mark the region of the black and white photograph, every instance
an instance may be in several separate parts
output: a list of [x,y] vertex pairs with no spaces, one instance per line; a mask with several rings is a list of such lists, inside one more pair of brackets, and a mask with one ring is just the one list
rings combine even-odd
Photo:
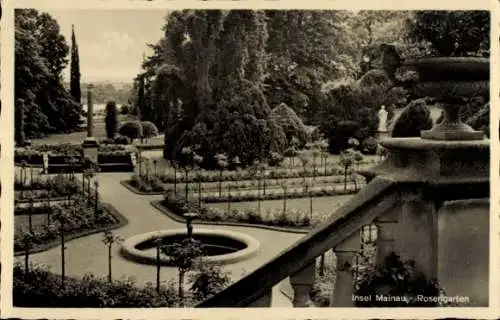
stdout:
[[13,9],[13,86],[12,110],[13,164],[13,212],[2,212],[2,221],[12,221],[12,239],[1,238],[14,246],[12,265],[1,263],[11,276],[10,283],[11,308],[395,308],[490,308],[490,10],[480,10],[214,9],[104,8],[95,9],[30,7]]

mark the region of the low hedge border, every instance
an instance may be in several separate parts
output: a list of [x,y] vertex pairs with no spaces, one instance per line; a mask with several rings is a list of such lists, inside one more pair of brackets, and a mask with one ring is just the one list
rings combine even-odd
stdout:
[[[209,225],[216,225],[233,226],[254,228],[261,229],[283,232],[289,233],[306,234],[312,229],[308,228],[292,228],[262,225],[234,222],[208,221],[195,219],[192,224]],[[177,222],[181,223],[185,223],[186,221],[182,216],[177,213],[173,212],[168,209],[162,204],[162,200],[158,201],[154,201],[150,202],[153,207],[161,212],[168,217]]]
[[[291,192],[287,194],[286,199],[308,198],[312,196],[313,198],[320,197],[324,197],[344,195],[350,195],[355,194],[360,190],[359,185],[357,191],[351,190],[346,191],[330,190],[317,190],[311,191],[312,195],[302,192]],[[249,195],[231,196],[230,199],[232,203],[241,202],[249,202],[258,201],[258,195],[253,195]],[[218,196],[202,197],[202,201],[205,203],[223,203],[229,201],[228,197],[224,195],[220,197]],[[280,193],[281,194],[272,194],[260,195],[260,201],[281,200],[284,198],[284,195]]]
[[161,191],[155,191],[147,192],[141,191],[132,185],[130,184],[130,180],[123,180],[119,182],[122,185],[130,191],[136,194],[141,195],[163,195],[165,192],[165,190]]
[[[118,221],[114,224],[90,230],[86,230],[72,234],[65,235],[65,240],[66,242],[87,236],[110,230],[114,230],[122,227],[128,224],[128,219],[123,216],[115,207],[110,204],[106,203],[101,203],[101,205]],[[60,245],[60,241],[58,240],[42,244],[30,250],[30,254],[39,253],[51,249]],[[25,254],[24,250],[20,251],[14,252],[15,257],[24,255]]]
[[164,144],[138,144],[134,146],[139,150],[163,150],[165,146]]
[[[43,198],[39,197],[37,198],[33,198],[33,203],[48,203],[47,198],[45,197]],[[66,200],[69,198],[66,196],[60,196],[58,197],[52,197],[50,198],[50,202],[55,201],[61,201]],[[15,203],[23,204],[28,203],[30,203],[30,199],[15,199]]]

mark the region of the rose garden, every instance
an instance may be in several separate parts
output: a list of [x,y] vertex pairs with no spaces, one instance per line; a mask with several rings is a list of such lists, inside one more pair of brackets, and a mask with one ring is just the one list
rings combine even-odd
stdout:
[[[153,47],[155,54],[143,61],[143,72],[135,78],[129,106],[120,107],[111,98],[102,114],[93,109],[94,86],[80,86],[76,39],[73,32],[71,47],[61,43],[71,57],[71,89],[53,85],[51,75],[26,74],[20,55],[32,45],[39,56],[27,67],[44,63],[44,41],[28,37],[30,18],[57,25],[49,15],[22,9],[16,13],[16,78],[16,93],[14,211],[14,265],[13,303],[21,307],[102,307],[383,306],[443,306],[435,302],[391,301],[372,303],[350,300],[353,295],[433,296],[466,294],[467,289],[446,277],[452,264],[463,266],[463,280],[477,290],[470,305],[485,304],[484,274],[477,276],[489,265],[484,253],[486,212],[489,208],[489,90],[488,32],[474,41],[466,37],[449,40],[461,44],[450,53],[424,24],[427,18],[441,19],[452,30],[455,19],[468,19],[466,28],[484,29],[481,13],[446,12],[396,13],[362,11],[358,13],[231,10],[170,12],[164,38]],[[462,255],[470,255],[478,264],[470,271],[446,244],[456,240],[465,233]],[[370,40],[364,46],[343,40],[349,31]],[[338,34],[324,27],[347,20],[348,29]],[[368,35],[360,23],[371,17],[376,31]],[[49,103],[59,106],[61,120],[51,118],[47,110],[58,110]],[[285,22],[298,33],[295,39],[279,25]],[[460,227],[450,227],[450,212],[454,213]],[[330,58],[312,48],[317,41]],[[405,33],[389,37],[404,24]],[[345,48],[332,48],[332,43],[344,43]],[[364,56],[353,54],[360,45]],[[462,227],[469,221],[475,232]],[[470,222],[470,212],[477,213],[474,221]],[[438,76],[429,71],[440,67]]]

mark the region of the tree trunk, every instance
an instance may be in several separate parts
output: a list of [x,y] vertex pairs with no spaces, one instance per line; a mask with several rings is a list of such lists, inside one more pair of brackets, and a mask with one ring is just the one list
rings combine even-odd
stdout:
[[345,167],[344,170],[344,191],[347,191],[347,167]]
[[286,214],[286,208],[287,194],[286,189],[284,189],[283,204],[283,212],[285,216]]
[[111,284],[112,281],[112,244],[109,244],[108,249],[108,279]]
[[201,207],[201,177],[199,177],[198,182],[198,205],[200,209]]
[[175,166],[174,167],[174,195],[177,196],[177,170]]
[[85,176],[86,175],[82,174],[82,197],[84,196],[85,192]]
[[310,220],[312,220],[313,214],[313,201],[312,192],[310,195]]
[[184,295],[183,291],[184,277],[184,271],[179,271],[179,279],[178,290],[179,302],[179,306],[184,306]]
[[223,172],[221,168],[219,175],[219,197],[221,197],[222,191],[222,174]]
[[158,240],[156,248],[156,289],[157,293],[160,293],[160,243]]
[[24,262],[25,266],[24,275],[25,279],[26,279],[29,272],[29,247],[28,243],[25,243],[25,260]]
[[185,198],[187,202],[188,200],[189,191],[188,174],[188,170],[185,170]]
[[228,185],[228,189],[227,204],[227,209],[228,215],[230,214],[231,210],[231,195],[230,191],[231,193],[230,185]]
[[65,285],[65,244],[64,229],[61,225],[60,231],[61,235],[61,271],[62,269],[61,276],[61,284],[64,289]]

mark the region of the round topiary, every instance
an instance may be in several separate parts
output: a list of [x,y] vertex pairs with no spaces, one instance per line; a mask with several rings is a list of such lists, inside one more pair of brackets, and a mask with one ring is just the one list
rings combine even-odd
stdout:
[[153,123],[149,121],[143,121],[141,122],[142,126],[142,134],[143,138],[148,138],[156,136],[159,134],[159,131],[156,125]]
[[124,123],[120,128],[119,131],[120,136],[121,135],[127,137],[132,140],[140,138],[143,134],[142,125],[140,121],[132,121]]
[[125,115],[129,114],[130,110],[130,107],[127,105],[125,104],[121,106],[120,110],[120,114]]
[[123,145],[128,145],[129,143],[129,139],[125,136],[120,135],[118,136],[114,139],[114,143],[116,144]]
[[430,115],[430,111],[426,104],[424,99],[418,99],[411,102],[410,103],[401,114],[398,119],[397,119],[392,131],[392,137],[420,137],[421,131],[431,129],[433,125],[432,119]]

